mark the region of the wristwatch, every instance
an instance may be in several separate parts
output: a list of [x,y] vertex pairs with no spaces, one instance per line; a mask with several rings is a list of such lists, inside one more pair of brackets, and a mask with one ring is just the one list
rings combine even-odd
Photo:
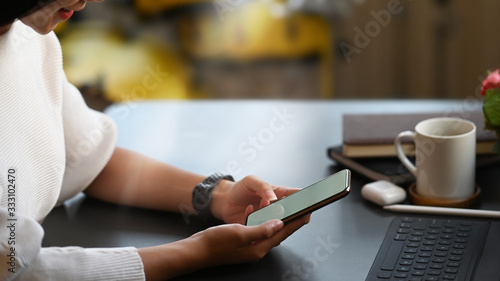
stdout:
[[234,179],[231,175],[227,175],[220,173],[216,173],[211,175],[206,178],[193,189],[192,196],[192,204],[194,208],[197,215],[202,216],[211,216],[210,208],[211,196],[213,191],[217,185],[221,180],[227,180],[234,181]]

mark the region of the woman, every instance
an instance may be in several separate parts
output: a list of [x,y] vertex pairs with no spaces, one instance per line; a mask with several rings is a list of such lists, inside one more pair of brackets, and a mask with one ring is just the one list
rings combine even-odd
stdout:
[[[83,10],[87,2],[99,2],[103,0],[3,0],[0,4],[0,230],[0,280],[164,280],[210,266],[256,261],[310,220],[308,216],[285,225],[277,219],[254,227],[243,226],[246,217],[250,212],[296,191],[290,188],[272,186],[254,175],[234,183],[229,176],[215,175],[205,178],[115,146],[117,132],[113,122],[107,116],[87,108],[77,89],[68,82],[63,71],[60,45],[52,31],[59,22],[69,19],[75,11]],[[210,228],[183,240],[153,247],[137,249],[133,247],[106,249],[87,249],[76,247],[54,248],[41,248],[43,230],[40,223],[52,208],[83,191],[89,196],[114,203],[166,211],[178,211],[180,206],[190,214],[208,213],[228,224]]]

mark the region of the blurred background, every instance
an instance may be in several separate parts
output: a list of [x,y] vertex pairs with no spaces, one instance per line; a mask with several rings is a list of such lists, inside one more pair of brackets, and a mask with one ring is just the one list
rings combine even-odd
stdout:
[[85,10],[75,14],[70,21],[59,25],[56,32],[61,41],[64,57],[64,66],[69,80],[80,88],[89,106],[101,110],[111,103],[147,99],[352,99],[467,98],[479,96],[480,83],[489,71],[500,67],[500,39],[498,35],[500,1],[482,0],[471,1],[461,0],[254,0],[107,0],[101,3],[88,3]]

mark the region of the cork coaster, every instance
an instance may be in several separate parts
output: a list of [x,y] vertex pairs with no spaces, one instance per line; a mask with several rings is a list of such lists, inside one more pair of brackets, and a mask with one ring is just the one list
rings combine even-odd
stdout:
[[415,182],[410,185],[408,190],[411,201],[416,205],[434,206],[445,207],[450,207],[465,208],[470,207],[477,203],[481,192],[480,186],[476,185],[474,194],[468,198],[456,200],[447,200],[427,198],[421,196],[417,194],[416,189],[416,184]]

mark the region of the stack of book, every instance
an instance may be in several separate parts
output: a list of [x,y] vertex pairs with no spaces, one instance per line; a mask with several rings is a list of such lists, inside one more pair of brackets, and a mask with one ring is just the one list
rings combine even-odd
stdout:
[[[397,157],[394,141],[399,133],[405,131],[414,131],[416,125],[423,120],[438,117],[456,117],[469,120],[476,124],[477,150],[478,157],[476,161],[478,166],[486,165],[500,160],[500,156],[492,155],[492,148],[497,139],[493,131],[484,130],[484,119],[482,111],[475,111],[450,114],[436,113],[410,114],[351,114],[343,116],[343,145],[328,148],[328,156],[340,164],[373,180],[388,180],[397,184],[406,184],[415,180],[414,176],[403,166]],[[403,143],[402,147],[407,156],[415,155],[415,145],[410,139]]]

